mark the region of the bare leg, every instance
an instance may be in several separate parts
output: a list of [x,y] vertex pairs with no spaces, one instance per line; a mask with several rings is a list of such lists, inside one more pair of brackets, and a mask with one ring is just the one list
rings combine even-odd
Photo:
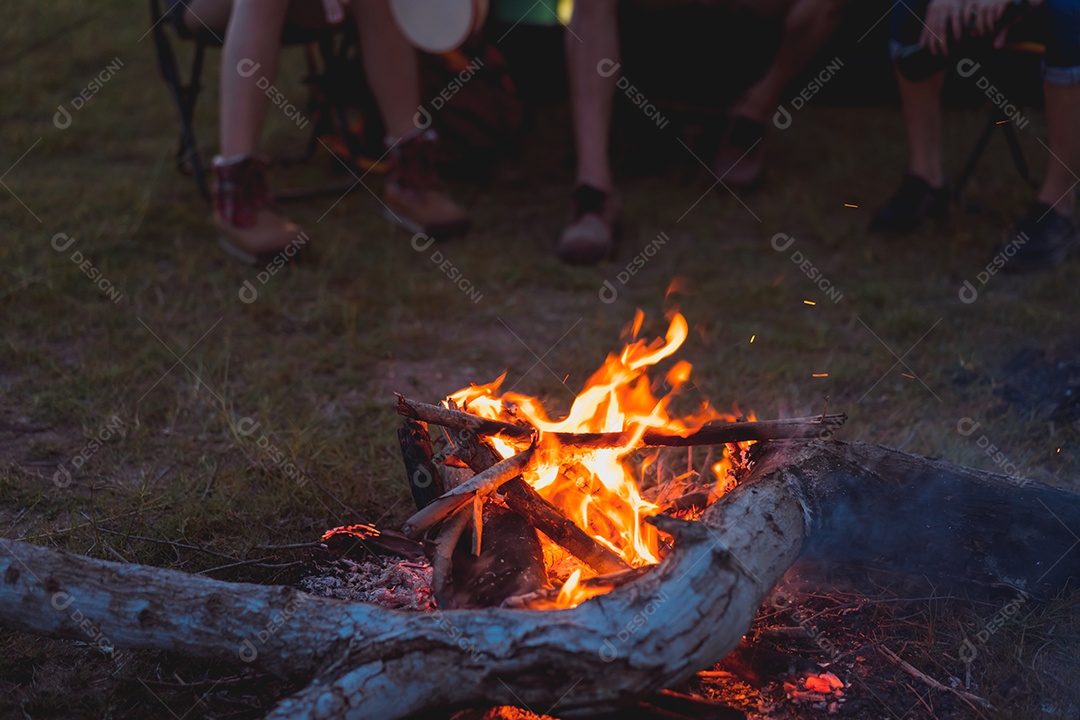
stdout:
[[290,0],[235,0],[224,39],[221,67],[221,90],[220,111],[221,155],[226,158],[241,155],[252,155],[256,153],[269,99],[257,84],[258,78],[264,77],[272,83],[276,78],[281,49],[280,38]]
[[616,0],[585,0],[575,4],[569,32],[565,36],[572,114],[577,156],[576,184],[587,184],[604,191],[612,190],[612,180],[608,152],[614,89],[619,73],[615,70],[620,60],[616,8]]
[[1038,197],[1039,201],[1053,206],[1056,212],[1070,216],[1075,211],[1076,199],[1075,187],[1076,179],[1073,173],[1080,174],[1080,135],[1076,132],[1080,124],[1080,85],[1056,85],[1044,82],[1045,106],[1048,124],[1049,146],[1053,154],[1048,159],[1047,172]]
[[767,72],[734,103],[731,113],[765,124],[776,110],[782,93],[797,72],[801,71],[821,48],[836,29],[846,0],[797,0],[786,16],[781,45]]
[[352,0],[348,6],[356,19],[365,72],[389,134],[392,138],[403,138],[416,130],[413,119],[420,103],[418,61],[415,50],[400,31],[390,12],[388,0]]
[[944,186],[944,178],[941,145],[942,118],[940,97],[945,73],[939,73],[925,81],[913,82],[906,79],[898,70],[897,75],[909,152],[908,172],[925,180],[931,186],[937,188]]

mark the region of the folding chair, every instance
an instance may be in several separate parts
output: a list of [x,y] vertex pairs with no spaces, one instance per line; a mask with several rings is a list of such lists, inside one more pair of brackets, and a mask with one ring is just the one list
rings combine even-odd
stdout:
[[[335,138],[333,152],[356,172],[385,171],[385,166],[373,159],[382,156],[382,130],[380,117],[354,52],[357,43],[354,25],[347,22],[340,27],[318,30],[286,25],[281,40],[283,46],[304,45],[307,69],[304,81],[308,88],[306,111],[311,129],[305,148],[297,154],[273,158],[272,164],[292,164],[305,162],[315,154],[322,138]],[[210,190],[207,180],[206,163],[199,148],[194,129],[195,106],[200,92],[205,53],[208,47],[220,47],[220,41],[207,31],[197,33],[189,40],[195,44],[193,58],[185,79],[173,47],[173,36],[184,40],[166,13],[165,0],[149,0],[152,30],[160,71],[174,101],[180,126],[176,163],[178,171],[193,177],[201,195],[209,202]],[[276,199],[283,201],[344,194],[353,183],[318,188],[296,189],[275,194]],[[349,122],[356,109],[361,113],[361,121]]]
[[[972,149],[956,181],[953,192],[954,200],[959,201],[964,190],[975,171],[984,154],[989,143],[999,128],[1003,133],[1014,164],[1020,177],[1030,185],[1037,185],[1037,180],[1033,178],[1018,139],[1016,128],[1011,118],[1006,115],[1001,107],[992,107],[984,128]],[[1032,65],[1045,54],[1045,45],[1027,40],[1017,40],[1006,44],[998,53],[1007,53],[1016,61],[1002,60],[999,55],[998,67]],[[1029,96],[1031,92],[1025,92],[1016,76],[1030,73],[1005,73],[1008,87],[1002,89],[1006,97],[1016,100],[1016,107],[1020,108],[1020,99]]]

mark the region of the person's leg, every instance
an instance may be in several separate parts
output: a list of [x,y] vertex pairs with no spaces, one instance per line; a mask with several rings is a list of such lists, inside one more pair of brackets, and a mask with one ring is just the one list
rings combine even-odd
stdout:
[[619,76],[620,58],[617,19],[617,0],[589,0],[575,4],[568,32],[564,34],[573,126],[577,160],[572,218],[561,234],[556,250],[557,255],[569,264],[595,264],[610,256],[615,246],[619,211],[615,197],[609,155],[609,144],[614,92]]
[[617,0],[586,0],[576,3],[565,40],[573,127],[577,156],[576,185],[588,185],[605,192],[610,192],[613,186],[609,158],[609,142],[614,92],[619,73],[620,56],[617,21]]
[[944,177],[941,139],[942,125],[941,93],[945,78],[944,61],[930,56],[921,44],[922,22],[928,0],[916,0],[911,8],[903,2],[894,7],[890,21],[890,49],[893,57],[908,148],[907,168],[899,188],[885,205],[876,212],[870,224],[871,231],[907,233],[916,230],[927,218],[940,219],[947,215],[950,197]]
[[1006,235],[995,256],[1005,258],[1004,271],[1015,273],[1039,270],[1057,266],[1080,247],[1080,230],[1074,220],[1077,177],[1080,173],[1080,48],[1080,0],[1047,0],[1041,9],[1048,17],[1048,36],[1043,72],[1048,154],[1046,172],[1038,197],[1028,211]]
[[268,188],[266,165],[255,157],[269,100],[258,82],[263,78],[272,83],[276,77],[281,48],[280,39],[290,0],[193,0],[185,13],[185,24],[195,32],[204,27],[223,37],[219,110],[220,118],[220,150],[213,163],[213,218],[222,248],[248,264],[262,265],[277,261],[298,262],[307,256],[311,242],[301,228],[277,212]]
[[1038,200],[1053,207],[1059,214],[1071,216],[1076,206],[1075,183],[1080,173],[1080,0],[1046,0],[1044,10],[1050,21],[1046,56],[1044,60],[1044,93],[1048,130],[1048,144],[1051,155],[1048,159],[1047,171]]
[[265,92],[258,87],[257,78],[265,78],[272,84],[276,79],[281,49],[280,40],[290,0],[235,0],[224,38],[221,63],[220,124],[221,144],[220,153],[222,157],[248,156],[256,154],[269,100]]
[[835,30],[846,0],[797,0],[786,15],[781,44],[766,73],[734,102],[728,114],[728,120],[713,167],[714,173],[729,187],[752,189],[758,186],[763,178],[765,164],[763,143],[768,123],[778,109],[780,95],[798,72],[802,71]]
[[1077,177],[1080,173],[1080,84],[1060,85],[1045,83],[1044,87],[1049,149],[1052,154],[1048,159],[1047,171],[1038,198],[1039,202],[1053,206],[1054,210],[1063,215],[1070,215],[1075,211]]
[[836,29],[847,0],[796,0],[785,18],[782,41],[775,57],[765,74],[736,100],[731,109],[731,115],[745,117],[762,124],[767,123],[776,111],[780,100],[781,93],[823,46]]
[[391,168],[384,191],[383,206],[388,219],[414,233],[422,233],[437,239],[445,239],[463,234],[470,228],[468,213],[453,200],[441,180],[436,169],[437,137],[433,129],[417,126],[414,121],[420,105],[420,73],[417,52],[401,32],[391,13],[388,0],[351,0],[348,7],[356,20],[361,53],[367,79],[386,127]]
[[941,93],[944,82],[944,73],[937,73],[927,80],[913,81],[907,79],[897,69],[896,76],[900,94],[901,106],[908,146],[908,173],[922,179],[933,188],[944,187],[944,176],[941,144],[942,126]]
[[417,52],[400,31],[391,14],[388,0],[351,0],[348,7],[356,19],[360,48],[367,79],[378,106],[388,133],[394,140],[406,137],[418,130],[412,119],[420,106],[419,88],[420,84]]

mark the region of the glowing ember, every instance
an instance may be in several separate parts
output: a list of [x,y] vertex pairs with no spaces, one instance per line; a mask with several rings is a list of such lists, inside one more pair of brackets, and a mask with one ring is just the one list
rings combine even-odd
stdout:
[[[587,381],[562,420],[552,420],[536,398],[498,390],[506,374],[489,384],[472,386],[452,394],[450,400],[474,414],[503,421],[527,421],[540,432],[534,461],[522,477],[567,517],[634,567],[660,562],[656,530],[641,519],[660,511],[660,507],[642,497],[629,456],[640,447],[642,435],[651,428],[684,437],[712,420],[734,420],[734,415],[717,413],[705,402],[690,416],[672,417],[668,411],[673,398],[689,381],[691,364],[678,360],[664,373],[663,380],[651,381],[646,372],[674,354],[688,337],[688,325],[682,314],[673,314],[666,335],[649,343],[637,338],[645,316],[638,310],[628,330],[632,341],[619,354],[611,354]],[[627,440],[618,448],[588,450],[561,448],[554,433],[594,433],[625,432]],[[557,605],[569,608],[597,593],[579,588],[580,571],[576,571],[564,584]],[[730,461],[726,457],[712,466],[719,479],[715,494],[724,492]],[[522,449],[498,437],[491,440],[504,459]],[[654,392],[666,386],[666,393],[658,397]]]

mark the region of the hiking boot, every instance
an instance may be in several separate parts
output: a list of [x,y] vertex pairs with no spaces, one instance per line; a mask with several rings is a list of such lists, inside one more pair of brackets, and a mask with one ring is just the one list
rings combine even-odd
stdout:
[[427,130],[412,135],[399,141],[390,152],[391,168],[387,178],[383,199],[387,218],[412,233],[423,233],[435,239],[443,239],[463,235],[470,228],[470,219],[466,211],[452,200],[437,171],[435,162],[437,137],[433,131]]
[[279,213],[268,189],[266,164],[261,159],[245,156],[226,159],[219,156],[214,158],[212,169],[213,178],[212,199],[214,224],[219,233],[219,244],[230,254],[249,265],[286,264],[298,264],[307,259],[310,249],[310,240],[301,228],[287,219]]
[[890,200],[876,213],[869,227],[871,232],[885,232],[908,233],[919,227],[926,218],[943,219],[948,215],[949,193],[946,187],[933,188],[925,179],[907,172],[904,177],[900,187]]
[[743,116],[733,116],[728,122],[722,137],[720,146],[713,164],[713,171],[723,184],[736,189],[751,190],[759,186],[764,178],[764,137],[766,130],[765,125]]
[[613,256],[617,244],[619,227],[617,203],[612,195],[589,185],[583,184],[574,189],[572,218],[561,234],[556,250],[557,256],[566,263],[574,265],[593,265]]
[[1012,229],[997,250],[991,263],[1000,264],[1004,273],[1017,274],[1051,268],[1060,265],[1068,255],[1080,245],[1080,232],[1070,217],[1059,213],[1046,203],[1036,202]]

